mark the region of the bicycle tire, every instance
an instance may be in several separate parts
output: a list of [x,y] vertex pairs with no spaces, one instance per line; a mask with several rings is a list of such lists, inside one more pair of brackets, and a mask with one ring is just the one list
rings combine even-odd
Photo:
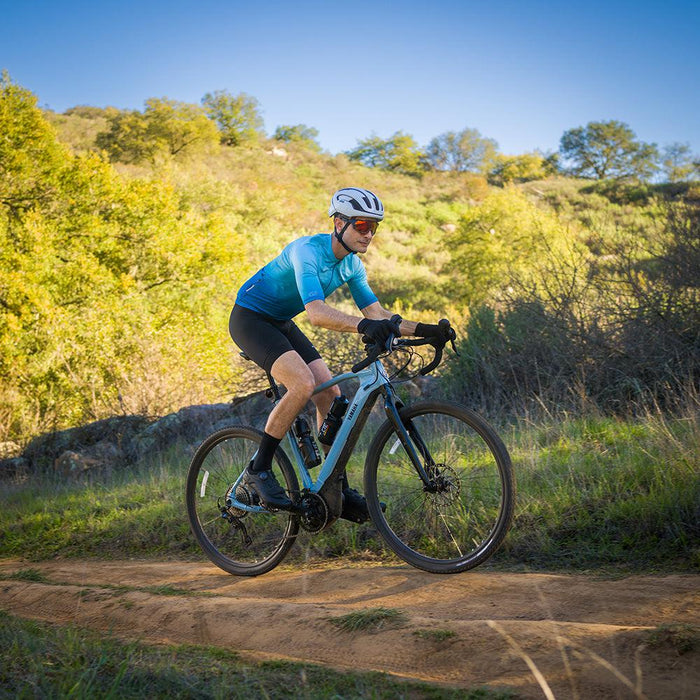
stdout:
[[[505,446],[493,428],[477,414],[461,405],[445,401],[426,401],[402,408],[399,415],[406,426],[409,421],[427,445],[441,477],[441,491],[434,493],[427,492],[389,420],[380,426],[368,450],[364,474],[365,493],[372,520],[388,546],[403,560],[415,567],[433,573],[459,573],[475,567],[487,560],[500,547],[512,522],[516,489],[512,464]],[[381,500],[387,504],[385,513],[380,507]]]
[[[186,485],[186,502],[190,527],[201,548],[211,561],[226,572],[240,576],[256,576],[269,572],[282,561],[294,543],[299,529],[298,517],[286,511],[253,513],[241,510],[235,511],[241,517],[228,520],[222,517],[221,508],[225,501],[227,493],[247,466],[258,448],[262,435],[259,430],[246,426],[234,426],[220,430],[206,438],[194,454],[189,468]],[[293,500],[299,491],[296,474],[285,452],[279,446],[274,454],[273,470]],[[250,543],[245,541],[244,532],[250,537]]]

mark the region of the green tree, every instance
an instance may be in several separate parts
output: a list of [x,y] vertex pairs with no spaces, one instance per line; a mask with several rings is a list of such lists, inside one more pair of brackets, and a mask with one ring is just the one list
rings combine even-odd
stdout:
[[202,98],[202,103],[210,119],[214,121],[220,130],[222,143],[231,146],[237,146],[247,142],[255,142],[264,136],[264,124],[256,98],[243,93],[234,96],[224,89],[207,94]]
[[207,149],[218,143],[218,130],[199,106],[175,101],[164,98],[151,98],[146,101],[144,112],[132,111],[119,112],[108,117],[109,128],[97,136],[96,145],[109,153],[111,159],[128,163],[154,159],[159,154],[176,156],[184,152],[190,153]]
[[555,215],[531,202],[524,193],[514,188],[493,191],[481,203],[466,210],[462,216],[457,229],[445,238],[446,248],[451,255],[445,271],[451,273],[452,289],[459,289],[460,303],[473,308],[488,299],[493,299],[509,287],[513,278],[525,281],[531,277],[537,262],[546,251],[565,259],[569,242],[566,231]]
[[566,131],[560,139],[560,153],[569,164],[569,172],[576,176],[600,179],[612,178],[617,179],[632,178],[649,179],[657,171],[658,150],[655,144],[648,144],[637,140],[634,132],[628,125],[618,121],[613,120],[605,122],[590,122],[584,127],[579,127]]
[[555,173],[555,167],[551,159],[538,153],[527,153],[522,155],[512,156],[497,154],[494,159],[489,176],[489,181],[494,184],[501,185],[512,183],[519,183],[546,178]]
[[295,142],[303,144],[318,152],[321,152],[321,147],[317,140],[319,133],[317,129],[303,124],[300,124],[291,126],[285,125],[278,126],[274,134],[273,139],[289,143]]
[[55,131],[43,117],[36,105],[37,99],[27,90],[11,82],[8,72],[3,71],[0,81],[0,121],[2,125],[0,141],[0,203],[14,212],[28,209],[50,198],[57,185],[59,167],[66,155],[66,149],[57,142]]
[[120,409],[117,395],[123,396],[123,410],[152,414],[173,410],[197,396],[197,388],[231,376],[227,340],[222,332],[230,301],[219,291],[232,285],[231,274],[244,275],[243,237],[230,229],[220,211],[197,210],[167,182],[123,178],[100,154],[90,153],[75,156],[63,146],[37,106],[34,95],[3,77],[0,87],[0,337],[0,439],[21,438],[35,432],[102,417]]
[[368,167],[375,167],[407,175],[420,175],[424,169],[423,163],[424,153],[411,135],[398,131],[388,139],[382,139],[375,135],[363,140],[359,141],[357,147],[346,153],[351,160],[357,161]]
[[427,161],[433,169],[461,172],[477,172],[486,173],[490,169],[499,145],[492,139],[484,138],[477,129],[466,128],[459,132],[446,132],[432,139],[427,149]]
[[662,170],[668,182],[679,182],[688,180],[698,173],[690,145],[691,144],[675,142],[664,147],[661,162]]

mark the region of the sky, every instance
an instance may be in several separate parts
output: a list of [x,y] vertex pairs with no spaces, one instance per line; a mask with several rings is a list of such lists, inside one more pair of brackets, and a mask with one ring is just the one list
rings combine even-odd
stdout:
[[632,1],[472,0],[334,1],[145,0],[0,0],[0,69],[8,70],[11,80],[36,93],[40,106],[60,112],[77,105],[142,109],[148,97],[163,97],[197,104],[208,91],[244,92],[258,100],[268,135],[280,125],[304,124],[318,129],[320,146],[333,154],[350,149],[372,134],[387,139],[399,130],[410,135],[423,147],[439,134],[471,128],[496,141],[502,154],[556,151],[564,131],[595,121],[619,120],[629,125],[640,140],[663,146],[676,142],[689,144],[696,155],[700,150],[700,0]]

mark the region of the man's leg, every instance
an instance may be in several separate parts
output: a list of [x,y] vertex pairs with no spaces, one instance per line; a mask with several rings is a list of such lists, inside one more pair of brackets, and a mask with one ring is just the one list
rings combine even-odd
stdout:
[[271,373],[275,379],[284,385],[287,391],[270,414],[264,431],[281,440],[285,435],[298,415],[310,399],[316,384],[313,373],[298,353],[294,351],[288,351],[279,357],[272,366]]
[[315,386],[313,374],[297,352],[289,351],[279,357],[272,365],[271,373],[277,381],[285,385],[287,391],[271,412],[265,427],[263,438],[256,456],[248,470],[246,481],[257,493],[265,505],[288,510],[292,503],[274,477],[271,468],[275,450],[289,429],[296,417],[308,401]]
[[[317,426],[320,427],[327,414],[334,399],[340,395],[340,389],[336,385],[311,397],[316,407],[317,411]],[[318,359],[309,363],[308,367],[312,373],[314,379],[315,387],[331,379],[332,375],[324,360]],[[324,445],[325,452],[329,449]]]

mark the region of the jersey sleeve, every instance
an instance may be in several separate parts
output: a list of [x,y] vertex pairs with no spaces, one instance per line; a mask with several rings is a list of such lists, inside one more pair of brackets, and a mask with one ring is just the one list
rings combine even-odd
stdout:
[[305,305],[314,300],[325,300],[325,296],[319,275],[318,268],[312,247],[308,245],[297,245],[290,252],[290,261],[292,265],[297,288],[303,304]]
[[359,309],[363,309],[373,303],[379,301],[370,287],[367,278],[367,274],[364,265],[357,256],[353,256],[354,268],[352,276],[348,279],[347,283],[354,301]]

